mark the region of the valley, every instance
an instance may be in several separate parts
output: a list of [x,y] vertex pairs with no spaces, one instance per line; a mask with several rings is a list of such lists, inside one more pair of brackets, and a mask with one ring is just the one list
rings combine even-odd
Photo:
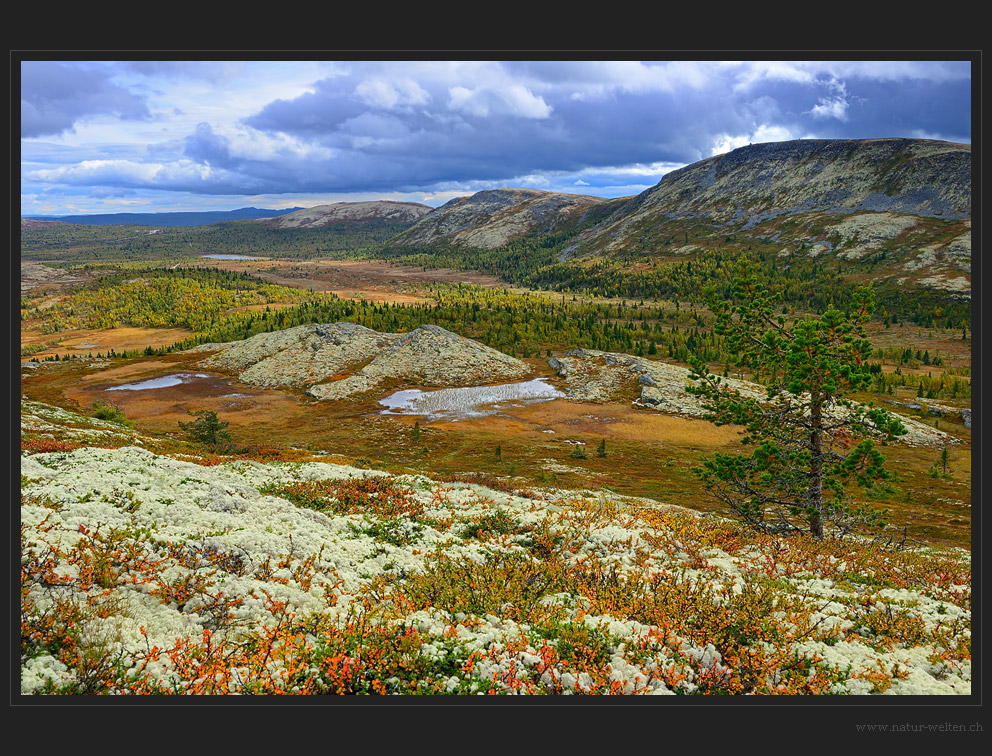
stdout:
[[[674,172],[642,195],[614,200],[520,189],[488,190],[432,209],[413,203],[341,203],[265,219],[160,229],[23,223],[20,354],[23,548],[29,573],[30,692],[216,690],[188,668],[214,632],[235,656],[239,627],[275,622],[283,631],[276,654],[297,675],[292,652],[312,630],[343,647],[369,631],[378,654],[360,683],[336,667],[322,670],[321,687],[398,692],[485,692],[969,693],[972,410],[970,147],[921,140],[801,140],[776,147],[742,148]],[[887,437],[877,419],[867,426],[892,476],[851,491],[856,506],[888,513],[884,523],[818,537],[745,527],[700,473],[708,461],[751,451],[742,422],[713,422],[704,401],[684,390],[700,363],[723,385],[760,404],[783,366],[744,365],[719,311],[741,269],[779,298],[764,316],[772,328],[858,315],[860,285],[872,283],[875,309],[864,317],[863,379],[832,417],[882,408],[905,427]],[[104,667],[82,676],[68,671],[92,651],[53,637],[44,612],[96,611],[111,594],[132,605],[114,632],[133,653],[131,682]],[[324,623],[366,612],[416,629],[417,674],[401,672],[411,655],[364,625]],[[286,681],[247,656],[241,666],[262,692],[282,691]],[[160,612],[154,643],[173,659],[170,673],[152,651],[136,651],[152,613]],[[52,593],[56,573],[86,594],[71,607]],[[214,440],[187,427],[196,415],[216,421]],[[217,670],[226,692],[242,685],[226,666]],[[838,433],[833,449],[853,453],[855,441]],[[870,477],[877,470],[867,461],[847,473]],[[859,662],[844,669],[847,649]]]

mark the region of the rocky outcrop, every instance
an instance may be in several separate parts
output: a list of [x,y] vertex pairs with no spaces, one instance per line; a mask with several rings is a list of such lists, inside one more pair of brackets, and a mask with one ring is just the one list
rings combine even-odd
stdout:
[[208,344],[198,349],[220,348],[219,352],[201,363],[205,366],[221,368],[239,373],[239,380],[254,385],[304,387],[326,380],[330,376],[344,372],[355,365],[370,360],[394,340],[395,334],[381,334],[358,324],[346,323],[336,323],[323,325],[308,325],[257,335],[245,340],[228,344]]
[[[685,386],[690,384],[689,371],[685,368],[659,361],[649,360],[625,354],[583,349],[575,349],[560,358],[551,358],[548,363],[565,382],[567,398],[583,401],[612,401],[633,388],[640,387],[640,395],[634,403],[639,406],[688,417],[702,417],[706,414],[695,397],[685,392]],[[743,394],[756,398],[765,396],[764,390],[758,385],[732,379],[725,379],[727,385],[740,390]]]
[[335,399],[370,390],[386,379],[400,379],[411,385],[430,387],[453,387],[516,379],[530,374],[530,368],[524,362],[434,325],[423,325],[408,333],[381,333],[352,322],[301,326],[282,331],[260,334],[240,342],[201,345],[197,350],[217,351],[199,364],[237,372],[239,380],[253,385],[303,387],[309,396],[319,399]]
[[[632,404],[645,408],[692,418],[702,418],[707,414],[698,398],[686,392],[685,387],[693,384],[689,369],[655,360],[649,360],[626,354],[577,349],[560,357],[548,359],[548,364],[565,383],[567,397],[574,400],[599,402],[616,401],[640,387],[640,395]],[[911,446],[940,446],[957,443],[952,436],[911,418],[900,417],[908,432],[899,441]],[[722,379],[723,384],[747,397],[762,399],[768,396],[766,389],[759,384],[728,377]]]
[[457,198],[434,210],[390,242],[391,246],[400,247],[441,244],[489,249],[495,249],[518,237],[534,234],[551,233],[561,228],[581,221],[583,214],[607,202],[601,198],[526,189],[507,189],[481,191],[468,197]]

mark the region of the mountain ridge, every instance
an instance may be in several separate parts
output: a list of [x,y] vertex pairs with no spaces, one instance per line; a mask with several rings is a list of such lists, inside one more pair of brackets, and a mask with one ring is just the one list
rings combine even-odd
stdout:
[[573,246],[580,254],[607,245],[615,250],[631,240],[629,228],[650,215],[663,215],[668,219],[703,219],[721,227],[733,227],[745,231],[775,217],[813,213],[900,212],[935,218],[964,219],[971,215],[971,146],[933,140],[893,139],[845,140],[812,139],[750,145],[694,163],[665,175],[660,182],[621,207],[606,221],[580,235]]
[[[455,200],[435,210],[386,244],[393,255],[418,246],[418,252],[445,251],[447,264],[480,264],[470,250],[494,250],[520,239],[553,249],[559,264],[605,263],[621,274],[714,251],[783,258],[783,266],[821,267],[825,260],[835,260],[844,275],[944,291],[952,298],[969,299],[971,284],[971,145],[922,139],[882,138],[878,139],[808,139],[756,144],[707,158],[666,174],[656,185],[635,196],[609,200],[533,190],[491,190]],[[556,268],[545,259],[495,273],[515,275],[546,267],[534,280],[545,284],[569,278],[577,269]],[[537,212],[551,206],[556,212]]]
[[434,208],[420,203],[391,201],[345,202],[319,205],[301,209],[276,217],[259,219],[260,223],[275,228],[285,229],[294,228],[314,228],[337,223],[357,223],[377,220],[398,222],[415,221],[430,212]]
[[458,246],[494,249],[520,237],[551,233],[581,223],[587,212],[617,201],[590,196],[521,188],[502,188],[481,191],[467,197],[456,198],[430,212],[408,229],[390,241],[390,246],[409,247],[434,244],[440,242]]
[[39,221],[89,225],[141,225],[164,226],[198,226],[233,220],[249,220],[272,217],[291,213],[303,209],[298,207],[283,209],[263,209],[252,207],[246,207],[228,211],[153,212],[147,213],[124,213],[81,215],[22,215],[22,226],[28,221],[35,222]]

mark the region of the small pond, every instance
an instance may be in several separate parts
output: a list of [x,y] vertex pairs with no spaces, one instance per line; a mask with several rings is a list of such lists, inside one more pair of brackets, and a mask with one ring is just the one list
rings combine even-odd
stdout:
[[126,384],[105,389],[108,391],[129,390],[133,391],[165,388],[187,383],[200,378],[206,378],[211,377],[207,374],[195,373],[176,373],[168,375],[162,376],[136,383]]
[[379,401],[387,408],[381,414],[399,414],[424,416],[429,420],[443,419],[455,420],[496,414],[510,407],[548,401],[566,396],[541,378],[530,381],[498,385],[443,389],[434,391],[404,390],[393,393]]

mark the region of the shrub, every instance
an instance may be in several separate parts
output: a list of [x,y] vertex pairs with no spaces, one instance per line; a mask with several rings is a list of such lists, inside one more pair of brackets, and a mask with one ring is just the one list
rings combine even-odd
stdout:
[[112,422],[129,427],[133,427],[133,422],[127,418],[123,411],[115,405],[100,401],[92,403],[93,415],[95,418]]

